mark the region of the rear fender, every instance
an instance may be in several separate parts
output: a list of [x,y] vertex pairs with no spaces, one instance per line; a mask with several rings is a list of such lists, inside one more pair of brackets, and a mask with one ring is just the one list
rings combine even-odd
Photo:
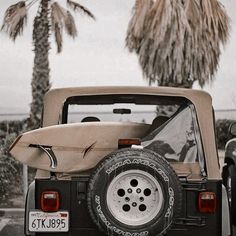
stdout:
[[222,236],[229,236],[231,232],[230,223],[230,218],[229,205],[228,198],[225,186],[223,184],[222,186]]
[[228,164],[234,164],[235,166],[236,162],[236,138],[234,138],[230,140],[226,143],[225,150],[225,158],[224,162]]
[[25,212],[24,225],[24,229],[25,235],[35,235],[35,233],[29,232],[27,225],[28,225],[29,221],[29,212],[32,208],[33,211],[35,208],[35,181],[33,181],[29,186],[25,202]]

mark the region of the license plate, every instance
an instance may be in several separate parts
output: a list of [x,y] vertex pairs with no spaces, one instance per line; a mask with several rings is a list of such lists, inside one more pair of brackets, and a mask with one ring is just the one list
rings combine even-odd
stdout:
[[66,211],[62,211],[53,213],[49,213],[38,211],[30,211],[29,214],[29,231],[32,232],[68,232],[69,226],[69,213]]

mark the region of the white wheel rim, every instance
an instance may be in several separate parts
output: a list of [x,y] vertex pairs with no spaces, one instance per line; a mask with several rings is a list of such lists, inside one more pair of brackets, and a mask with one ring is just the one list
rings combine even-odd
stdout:
[[107,201],[107,205],[109,210],[115,219],[119,221],[124,224],[132,226],[137,226],[145,224],[151,221],[157,216],[161,209],[163,205],[163,192],[161,187],[159,183],[153,176],[148,173],[144,171],[138,170],[130,170],[121,173],[112,180],[108,188],[106,197]]

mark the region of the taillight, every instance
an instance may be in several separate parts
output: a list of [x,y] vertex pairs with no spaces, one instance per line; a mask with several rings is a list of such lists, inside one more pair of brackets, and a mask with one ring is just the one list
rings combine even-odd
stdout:
[[199,207],[199,211],[202,213],[215,213],[216,209],[217,200],[216,198],[216,194],[213,192],[202,192],[199,194],[198,203]]
[[56,191],[44,191],[46,192],[42,192],[41,197],[41,207],[42,211],[47,212],[54,212],[59,210],[60,204],[59,193]]
[[118,147],[120,148],[131,147],[133,145],[140,145],[141,143],[139,139],[119,139],[118,142]]

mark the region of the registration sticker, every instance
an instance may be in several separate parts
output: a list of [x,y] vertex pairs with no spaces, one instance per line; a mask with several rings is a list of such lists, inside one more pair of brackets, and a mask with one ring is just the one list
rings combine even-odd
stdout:
[[29,214],[29,231],[32,232],[68,232],[69,228],[69,212],[67,211],[63,211],[50,213],[39,211],[30,211]]

